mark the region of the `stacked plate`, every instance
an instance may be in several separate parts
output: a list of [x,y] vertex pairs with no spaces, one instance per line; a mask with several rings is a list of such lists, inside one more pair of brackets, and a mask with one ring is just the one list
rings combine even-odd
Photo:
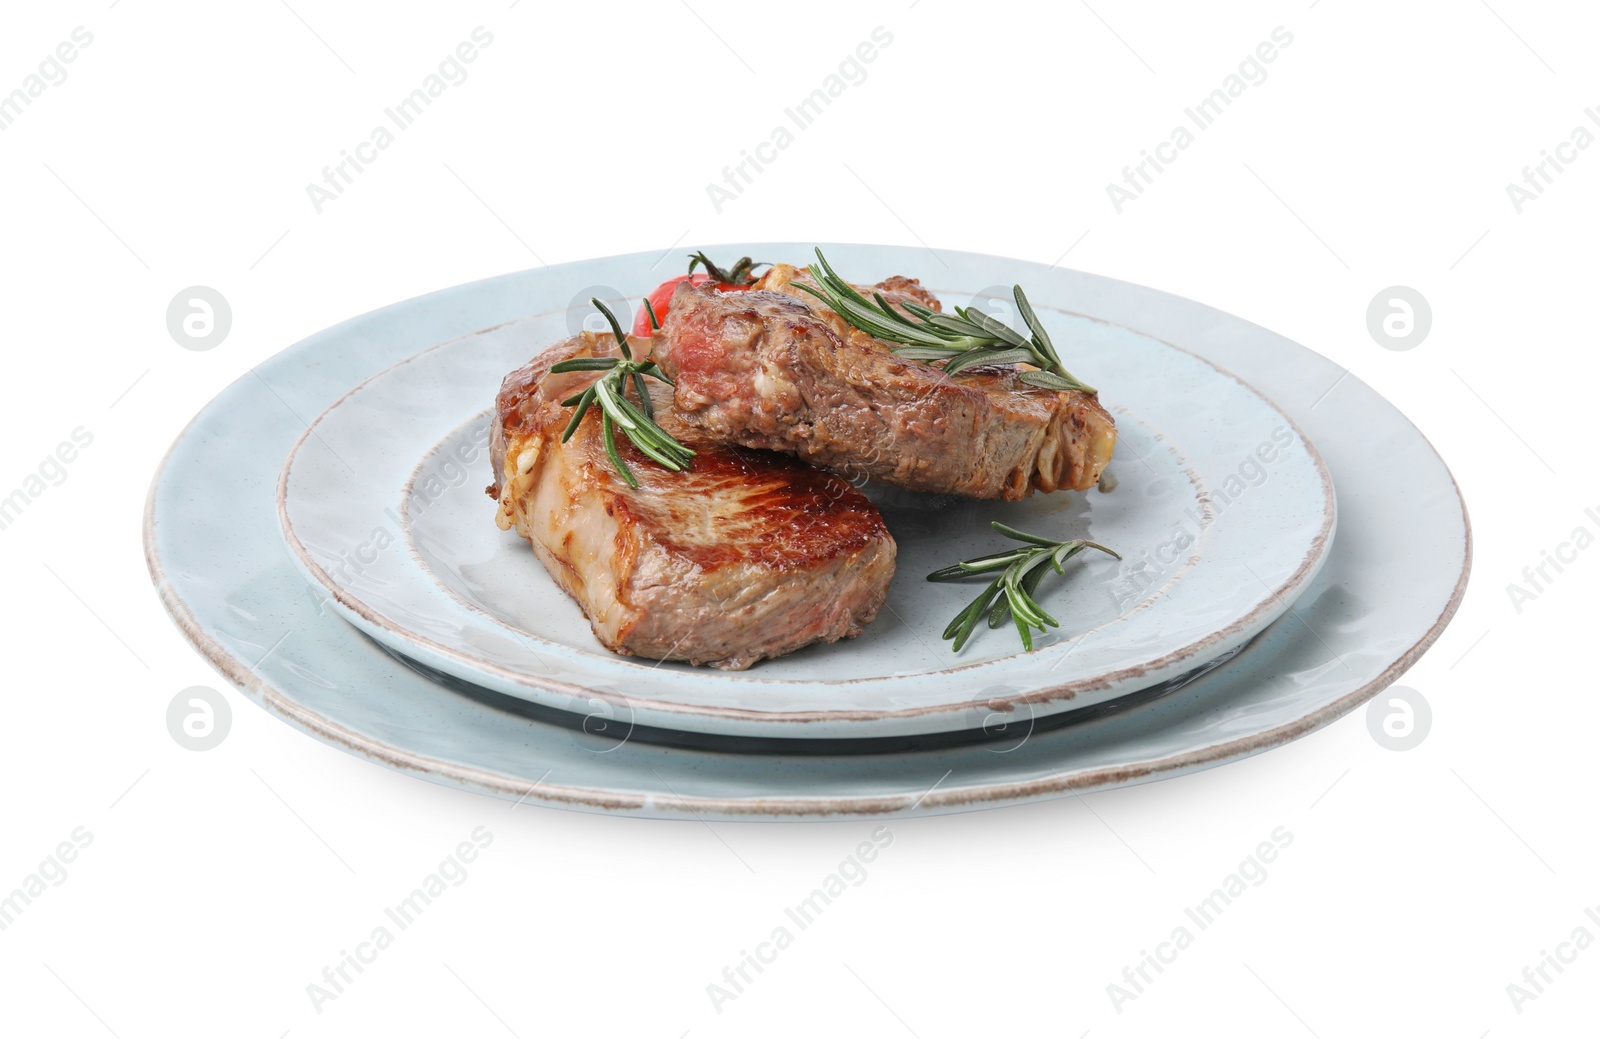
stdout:
[[[661,278],[659,254],[638,254],[520,273],[435,293],[340,324],[283,352],[223,392],[181,434],[154,480],[145,529],[148,563],[165,605],[197,648],[250,698],[312,735],[402,771],[516,800],[637,815],[810,818],[957,811],[1135,783],[1212,766],[1281,744],[1351,710],[1395,679],[1439,636],[1464,591],[1471,548],[1466,513],[1448,470],[1418,431],[1387,402],[1327,360],[1266,331],[1187,300],[1089,275],[981,255],[871,246],[823,245],[835,266],[861,280],[912,273],[950,305],[996,306],[1021,282],[1071,370],[1099,388],[1120,432],[1110,478],[1088,494],[1038,495],[1016,504],[887,492],[876,494],[899,551],[885,610],[862,636],[731,673],[611,655],[520,539],[495,527],[486,436],[500,378],[581,325],[593,294],[625,312]],[[1088,537],[1119,550],[1121,558],[1079,556],[1044,602],[1060,623],[1025,653],[1012,630],[982,631],[958,655],[938,636],[976,589],[924,581],[926,573],[997,547],[991,519],[1061,537]],[[721,246],[715,253],[804,263],[810,245]]]

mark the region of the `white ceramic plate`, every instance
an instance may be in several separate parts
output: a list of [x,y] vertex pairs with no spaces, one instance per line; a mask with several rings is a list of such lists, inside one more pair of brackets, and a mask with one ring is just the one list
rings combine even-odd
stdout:
[[[500,692],[557,708],[593,696],[646,726],[716,734],[800,738],[901,736],[981,727],[997,711],[1039,716],[1092,706],[1175,677],[1245,643],[1283,613],[1317,574],[1331,544],[1336,512],[1331,479],[1316,452],[1287,416],[1242,382],[1193,354],[1118,325],[1057,308],[1050,292],[1034,289],[1031,298],[1074,372],[1099,387],[1119,426],[1113,493],[1036,495],[1021,503],[979,502],[884,489],[876,492],[899,548],[897,573],[881,616],[857,639],[816,647],[736,673],[620,656],[599,646],[579,608],[550,578],[523,540],[494,526],[486,438],[493,398],[503,375],[566,334],[574,315],[564,308],[473,334],[416,355],[363,383],[319,416],[296,445],[283,471],[279,502],[285,537],[309,577],[327,588],[340,612],[375,639],[433,668]],[[926,573],[1007,543],[988,526],[993,518],[1054,537],[1085,536],[1121,551],[1123,560],[1088,552],[1042,591],[1043,604],[1062,622],[1025,653],[1012,627],[981,632],[958,656],[939,635],[982,583],[929,584]],[[907,270],[844,248],[833,253],[834,263],[866,282]],[[984,283],[937,290],[947,305],[969,302]],[[1008,274],[1032,286],[1036,268],[1019,262]],[[964,284],[940,271],[942,284]]]
[[[1084,721],[1049,732],[1032,731],[1024,717],[983,745],[868,754],[778,753],[747,740],[702,738],[721,749],[678,748],[596,735],[554,723],[562,714],[491,694],[448,689],[392,658],[324,608],[328,596],[309,587],[279,543],[274,493],[284,457],[305,427],[296,414],[317,415],[359,381],[432,344],[568,302],[564,286],[622,272],[633,283],[650,280],[655,255],[638,255],[515,274],[438,292],[363,316],[287,349],[224,391],[180,435],[153,480],[143,533],[152,580],[181,631],[224,676],[263,708],[322,741],[408,774],[525,803],[648,817],[818,819],[963,811],[1149,781],[1221,764],[1287,742],[1351,711],[1397,678],[1439,637],[1465,590],[1471,546],[1465,511],[1449,472],[1421,434],[1391,404],[1325,359],[1268,331],[1201,305],[1140,287],[1062,269],[1028,276],[1075,309],[1188,345],[1268,392],[1317,441],[1342,496],[1341,532],[1323,570],[1296,608],[1227,663],[1171,695],[1063,715]],[[1016,261],[941,251],[952,277],[999,285]],[[852,252],[890,268],[926,264],[924,250],[856,247]],[[728,254],[796,251],[800,246],[731,246]],[[625,718],[606,730],[627,737]]]

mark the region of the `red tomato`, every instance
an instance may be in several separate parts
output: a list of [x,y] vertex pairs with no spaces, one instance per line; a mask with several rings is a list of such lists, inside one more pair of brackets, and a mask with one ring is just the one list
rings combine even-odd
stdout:
[[[678,275],[661,284],[649,294],[648,301],[658,320],[664,320],[671,297],[677,286],[682,282],[689,281],[694,284],[703,284],[712,279],[708,273]],[[633,336],[648,338],[652,336],[654,331],[648,310],[641,308],[637,316],[632,332]]]
[[[664,282],[649,294],[648,301],[658,320],[664,322],[672,295],[679,284],[686,281],[698,285],[711,283],[718,292],[743,291],[752,285],[736,285],[725,282],[712,282],[712,276],[706,273],[677,275]],[[648,311],[641,307],[631,333],[635,337],[650,338],[654,332]]]

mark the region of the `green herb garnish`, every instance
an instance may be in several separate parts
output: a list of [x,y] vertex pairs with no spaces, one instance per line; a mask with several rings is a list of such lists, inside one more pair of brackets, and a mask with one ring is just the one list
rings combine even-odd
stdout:
[[797,287],[819,298],[851,325],[879,339],[908,345],[892,350],[895,355],[923,361],[947,360],[944,371],[951,376],[973,366],[1029,363],[1040,369],[1021,372],[1018,378],[1025,383],[1051,389],[1097,392],[1067,372],[1019,284],[1014,287],[1015,302],[1031,334],[1028,338],[979,309],[956,307],[954,315],[938,313],[910,300],[892,307],[878,291],[870,302],[832,269],[818,248],[817,263],[806,268],[819,288],[796,283]]
[[980,595],[959,614],[943,632],[942,638],[954,640],[953,650],[959,652],[972,634],[980,618],[987,614],[989,628],[998,628],[1009,618],[1013,620],[1026,650],[1032,651],[1032,629],[1044,631],[1049,627],[1058,627],[1059,623],[1039,606],[1033,595],[1048,569],[1064,574],[1064,563],[1086,549],[1093,548],[1120,559],[1118,553],[1100,544],[1082,539],[1057,541],[1020,531],[996,521],[991,524],[1000,534],[1028,546],[970,559],[927,575],[929,581],[949,581],[1000,571]]
[[[665,468],[678,473],[685,470],[696,452],[677,441],[653,420],[653,407],[645,379],[649,377],[671,385],[671,381],[653,361],[638,361],[633,358],[628,340],[615,316],[598,298],[590,300],[604,315],[613,329],[622,357],[572,358],[552,365],[549,372],[602,371],[607,372],[581,393],[562,401],[562,406],[574,407],[574,413],[561,437],[563,443],[567,442],[579,426],[592,404],[600,404],[603,439],[608,456],[619,473],[631,488],[638,488],[638,481],[616,447],[616,429],[620,428],[629,441],[643,453]],[[637,406],[626,398],[630,381],[640,399]]]
[[698,266],[703,266],[713,281],[739,287],[746,287],[755,283],[754,271],[756,267],[772,266],[765,262],[753,262],[749,256],[741,257],[732,267],[725,271],[720,268],[701,251],[690,255],[689,274],[693,275]]

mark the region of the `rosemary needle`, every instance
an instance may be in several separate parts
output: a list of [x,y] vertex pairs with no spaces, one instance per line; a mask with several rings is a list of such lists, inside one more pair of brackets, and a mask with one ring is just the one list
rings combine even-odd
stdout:
[[[672,437],[654,421],[654,409],[647,389],[646,376],[670,384],[670,380],[653,361],[634,360],[628,341],[615,315],[597,298],[590,301],[605,315],[613,330],[623,357],[573,358],[552,365],[549,372],[602,371],[606,373],[581,393],[561,402],[575,410],[560,439],[564,444],[574,434],[592,405],[598,404],[601,412],[602,436],[607,454],[617,471],[631,488],[638,488],[638,481],[618,449],[615,436],[618,429],[641,452],[665,468],[674,472],[686,470],[695,452]],[[630,382],[639,396],[639,405],[635,406],[626,396]]]
[[1027,363],[1036,367],[1017,376],[1022,382],[1054,390],[1077,390],[1093,394],[1095,390],[1066,371],[1050,339],[1019,284],[1012,289],[1018,309],[1030,333],[1027,337],[975,307],[956,307],[953,315],[937,312],[910,300],[893,307],[876,290],[871,301],[836,273],[818,248],[817,263],[806,268],[817,287],[800,284],[795,286],[819,298],[848,323],[880,340],[906,344],[892,351],[895,355],[922,361],[946,361],[944,371],[951,376],[973,366]]
[[953,650],[959,652],[970,638],[980,619],[987,617],[988,628],[999,628],[1008,618],[1014,622],[1025,650],[1031,651],[1033,630],[1043,631],[1060,625],[1035,599],[1036,590],[1044,575],[1051,569],[1063,574],[1065,562],[1087,549],[1095,549],[1120,559],[1120,555],[1105,546],[1083,539],[1057,541],[1015,529],[995,520],[992,524],[995,530],[1023,546],[976,557],[939,570],[927,576],[928,581],[951,581],[978,575],[998,573],[975,599],[950,622],[941,638],[954,640]]

